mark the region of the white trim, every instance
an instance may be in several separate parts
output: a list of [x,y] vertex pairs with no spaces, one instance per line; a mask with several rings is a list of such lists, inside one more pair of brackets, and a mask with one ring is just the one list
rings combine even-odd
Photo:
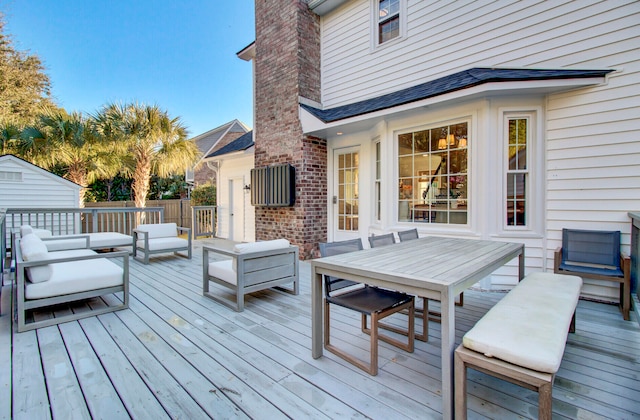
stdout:
[[[544,168],[546,159],[544,151],[543,111],[541,107],[526,107],[498,107],[498,120],[500,125],[497,131],[498,141],[500,153],[501,167],[500,179],[497,180],[496,191],[501,191],[501,209],[495,213],[501,218],[497,221],[498,231],[498,236],[542,235],[545,215],[544,194],[546,179]],[[506,175],[508,171],[508,128],[506,124],[508,120],[514,118],[524,118],[530,121],[530,130],[527,151],[528,182],[526,186],[526,226],[507,226],[506,221]]]

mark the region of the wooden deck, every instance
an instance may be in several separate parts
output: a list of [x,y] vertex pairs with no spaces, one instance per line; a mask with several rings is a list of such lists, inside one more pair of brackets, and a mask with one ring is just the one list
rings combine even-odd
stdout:
[[[212,240],[195,241],[193,260],[167,256],[154,258],[149,266],[131,260],[131,309],[23,333],[16,333],[11,322],[8,285],[3,291],[0,324],[0,418],[33,419],[116,418],[255,418],[259,419],[356,418],[392,419],[407,418],[441,418],[439,353],[440,324],[430,323],[428,343],[417,341],[413,355],[380,342],[380,374],[374,378],[328,353],[316,361],[311,356],[310,264],[301,263],[301,295],[295,296],[270,290],[248,296],[245,312],[238,313],[201,296],[201,244]],[[554,418],[606,418],[625,419],[640,417],[640,329],[634,313],[631,321],[623,321],[616,306],[580,301],[577,313],[577,333],[569,336],[564,358],[553,388]],[[470,370],[469,418],[534,418],[538,415],[536,393]],[[457,341],[504,294],[466,291],[463,307],[456,307]],[[369,339],[360,332],[357,315],[336,309],[331,331],[367,358]],[[96,300],[88,305],[105,304]]]

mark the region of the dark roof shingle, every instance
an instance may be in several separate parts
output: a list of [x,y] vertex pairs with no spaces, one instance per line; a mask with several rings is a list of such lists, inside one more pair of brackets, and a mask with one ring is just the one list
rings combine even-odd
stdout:
[[234,152],[241,151],[245,150],[254,145],[253,136],[253,132],[249,131],[223,147],[216,151],[206,156],[208,158],[219,156],[227,154]]
[[561,69],[518,69],[496,68],[473,68],[446,76],[415,86],[377,97],[338,107],[323,110],[304,104],[299,105],[325,123],[336,121],[417,101],[488,83],[497,82],[525,81],[603,77],[614,70],[583,70]]

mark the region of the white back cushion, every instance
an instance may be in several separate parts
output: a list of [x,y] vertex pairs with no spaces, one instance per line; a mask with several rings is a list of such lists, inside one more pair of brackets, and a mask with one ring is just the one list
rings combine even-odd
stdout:
[[234,251],[240,253],[246,253],[281,249],[290,247],[290,242],[285,239],[275,239],[277,240],[262,241],[250,243],[246,243],[238,244],[234,246]]
[[161,223],[159,224],[142,224],[138,225],[136,229],[143,231],[148,232],[149,239],[157,238],[172,237],[177,237],[177,223]]
[[[30,233],[21,238],[20,243],[20,248],[24,261],[38,261],[47,259],[48,253],[47,247],[41,239],[33,233]],[[30,281],[34,283],[43,282],[49,280],[51,273],[49,265],[33,267],[26,268],[27,275]]]
[[52,235],[51,231],[44,229],[33,228],[32,226],[28,225],[22,225],[20,228],[20,233],[21,237],[23,237],[31,233],[35,233],[38,237],[43,238],[47,238],[52,236]]

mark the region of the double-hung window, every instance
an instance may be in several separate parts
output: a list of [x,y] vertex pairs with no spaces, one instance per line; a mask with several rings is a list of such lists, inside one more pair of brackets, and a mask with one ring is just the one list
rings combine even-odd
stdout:
[[406,0],[371,0],[372,8],[372,25],[373,29],[372,46],[373,49],[399,39],[405,37],[406,27]]
[[506,177],[506,225],[510,227],[522,227],[528,225],[527,221],[528,217],[527,213],[529,194],[529,167],[528,146],[530,142],[531,125],[530,120],[527,116],[506,116],[505,126],[508,146]]

